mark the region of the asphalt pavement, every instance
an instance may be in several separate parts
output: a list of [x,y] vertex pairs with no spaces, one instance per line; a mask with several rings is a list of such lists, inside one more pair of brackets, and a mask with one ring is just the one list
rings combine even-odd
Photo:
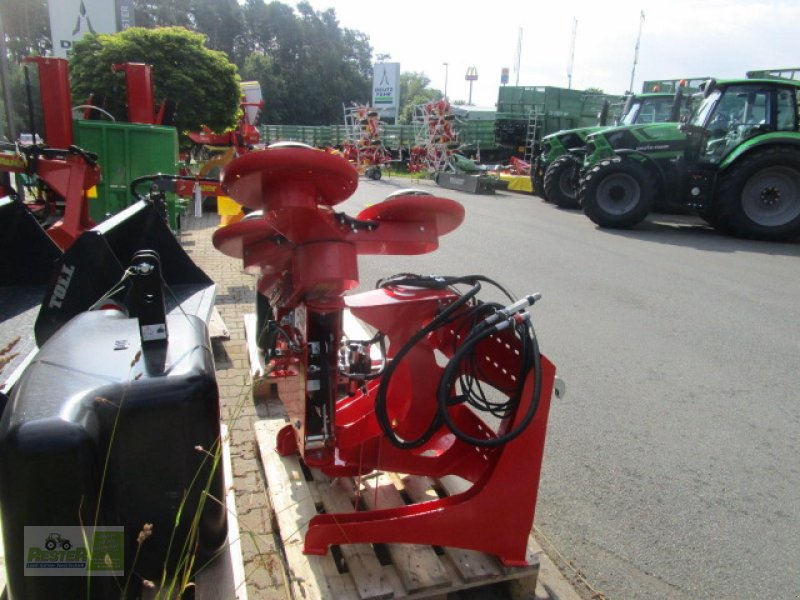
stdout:
[[460,201],[466,208],[465,224],[441,240],[439,251],[419,257],[361,257],[361,289],[369,289],[379,277],[403,271],[444,274],[484,274],[506,284],[518,295],[541,291],[544,299],[532,309],[542,350],[556,365],[567,386],[567,396],[552,406],[536,520],[537,526],[591,586],[581,593],[610,599],[797,598],[800,593],[800,253],[800,243],[768,243],[724,237],[690,216],[656,215],[631,231],[600,230],[579,212],[559,209],[533,196],[508,192],[479,196],[442,189],[432,184],[389,178],[377,182],[362,180],[354,197],[335,208],[353,214],[402,187],[418,187]]

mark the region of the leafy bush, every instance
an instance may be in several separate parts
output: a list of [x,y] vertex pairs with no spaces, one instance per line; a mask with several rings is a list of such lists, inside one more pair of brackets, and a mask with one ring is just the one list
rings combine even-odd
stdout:
[[127,121],[125,80],[123,73],[113,73],[111,67],[115,63],[139,62],[151,65],[157,106],[165,98],[174,101],[178,107],[174,123],[180,132],[199,130],[203,124],[220,133],[236,124],[241,92],[236,67],[223,52],[206,49],[204,36],[181,27],[167,27],[154,29],[133,28],[114,34],[89,35],[74,43],[70,61],[72,95],[78,105],[94,93],[94,105],[99,99],[103,108],[120,120]]

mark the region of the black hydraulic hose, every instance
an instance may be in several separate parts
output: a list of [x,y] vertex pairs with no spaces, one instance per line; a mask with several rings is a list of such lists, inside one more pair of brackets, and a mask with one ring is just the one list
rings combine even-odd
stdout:
[[[462,344],[448,363],[441,378],[437,392],[437,398],[439,409],[437,416],[441,418],[454,435],[463,442],[480,447],[497,447],[505,444],[517,437],[528,427],[537,412],[540,401],[541,391],[541,356],[535,333],[532,327],[525,325],[528,340],[522,344],[525,355],[530,350],[530,359],[534,377],[534,386],[530,403],[526,412],[519,424],[513,429],[503,434],[493,438],[477,438],[469,435],[460,430],[448,412],[448,407],[452,402],[450,392],[455,380],[462,361],[471,354],[478,343],[497,331],[494,327],[488,328],[470,337]],[[524,387],[524,381],[530,369],[526,368],[520,379],[520,385]]]
[[87,164],[88,165],[93,167],[97,165],[97,161],[98,157],[97,154],[89,152],[75,145],[70,145],[68,149],[68,153],[77,155],[82,157]]
[[[406,354],[421,340],[439,327],[445,324],[453,313],[472,299],[481,289],[480,283],[476,281],[471,289],[466,292],[454,302],[446,308],[429,323],[410,338],[386,366],[378,387],[375,403],[375,415],[383,432],[393,445],[402,449],[412,449],[417,448],[425,444],[442,424],[440,415],[436,414],[428,427],[419,437],[413,440],[402,440],[394,433],[387,409],[387,397],[388,385],[395,370]],[[414,285],[405,281],[395,283],[401,285]]]
[[400,274],[378,280],[376,284],[376,288],[380,288],[398,285],[403,285],[411,287],[416,287],[440,289],[460,284],[464,284],[473,285],[478,282],[482,282],[490,284],[500,290],[509,300],[513,301],[514,297],[506,288],[497,282],[483,275],[451,276],[439,276],[433,275],[427,276],[423,276],[407,273]]

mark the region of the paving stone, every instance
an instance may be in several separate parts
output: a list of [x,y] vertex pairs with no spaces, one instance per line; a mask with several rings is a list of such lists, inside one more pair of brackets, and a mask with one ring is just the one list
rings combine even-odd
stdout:
[[253,311],[255,296],[253,276],[242,273],[240,261],[226,257],[212,247],[211,238],[219,223],[219,218],[214,213],[205,213],[200,219],[187,214],[183,219],[183,230],[178,237],[191,257],[217,284],[217,308],[230,334],[230,339],[213,341],[222,420],[229,426],[233,473],[233,487],[242,530],[242,544],[249,598],[260,600],[283,600],[287,598],[282,565],[276,551],[272,534],[271,511],[254,446],[252,425],[265,408],[253,406],[243,316]]

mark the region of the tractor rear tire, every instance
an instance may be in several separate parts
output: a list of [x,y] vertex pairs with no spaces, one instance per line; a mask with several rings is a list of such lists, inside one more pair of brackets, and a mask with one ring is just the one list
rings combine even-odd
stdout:
[[739,237],[768,240],[783,240],[800,236],[800,149],[784,146],[774,146],[755,150],[730,167],[720,178],[712,210],[715,228]]
[[655,192],[652,178],[643,165],[638,162],[628,159],[616,158],[602,161],[588,170],[581,180],[579,200],[587,217],[601,227],[614,228],[630,228],[644,220],[654,206]]
[[544,186],[544,179],[545,167],[537,164],[534,164],[531,169],[531,181],[533,190],[533,194],[538,196],[547,203],[548,200]]
[[575,208],[579,207],[578,192],[581,163],[573,155],[562,155],[550,164],[545,173],[544,180],[544,187],[548,199],[561,208]]

